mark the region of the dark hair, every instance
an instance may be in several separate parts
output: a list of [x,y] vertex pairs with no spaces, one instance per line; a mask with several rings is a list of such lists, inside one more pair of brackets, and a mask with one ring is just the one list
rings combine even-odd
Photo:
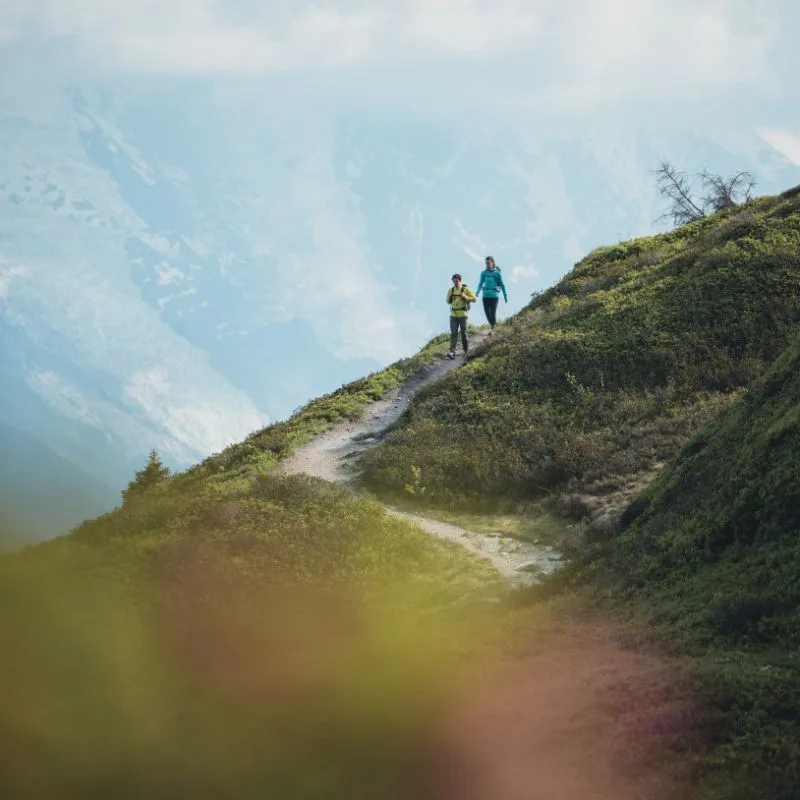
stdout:
[[458,279],[459,281],[462,280],[462,276],[460,274],[456,273],[454,273],[451,279]]
[[494,257],[490,255],[488,256],[486,256],[485,261],[491,261],[492,263],[496,263]]

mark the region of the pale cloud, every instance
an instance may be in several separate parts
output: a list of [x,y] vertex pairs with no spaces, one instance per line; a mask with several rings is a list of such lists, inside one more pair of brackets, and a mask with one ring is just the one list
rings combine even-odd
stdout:
[[[293,314],[304,319],[337,358],[347,358],[368,356],[383,362],[397,358],[407,351],[407,341],[421,321],[419,315],[409,311],[403,298],[380,282],[370,247],[360,202],[348,182],[337,175],[335,156],[335,140],[322,124],[299,135],[294,143],[295,168],[288,180],[281,202],[286,223],[289,228],[301,221],[303,229],[310,235],[309,243],[298,251],[284,254],[284,260],[289,267],[286,276],[285,297],[294,299]],[[274,304],[274,291],[265,298],[269,310]]]
[[482,240],[479,234],[467,231],[461,223],[457,219],[452,220],[458,234],[452,240],[463,252],[473,260],[477,262],[483,261],[487,247]]
[[776,36],[779,13],[761,3],[732,0],[715,0],[700,7],[695,3],[682,0],[604,0],[601,2],[579,2],[581,13],[575,17],[576,23],[560,43],[561,69],[570,72],[578,85],[616,86],[622,84],[659,92],[679,87],[695,89],[762,81],[766,77],[769,48]]
[[543,4],[531,0],[502,0],[490,3],[485,0],[414,0],[409,5],[399,4],[402,13],[394,14],[403,29],[404,19],[407,44],[416,46],[421,53],[438,58],[464,54],[481,55],[490,60],[494,55],[496,46],[501,43],[505,55],[541,35],[539,6]]
[[759,134],[762,138],[795,165],[800,166],[800,136],[790,131],[783,129],[773,129],[760,129]]
[[18,266],[6,266],[2,260],[0,260],[0,300],[7,298],[14,280],[23,278],[29,273],[24,267]]
[[411,206],[406,206],[408,214],[407,222],[404,228],[404,232],[408,238],[414,253],[415,263],[414,276],[414,280],[417,281],[421,278],[423,269],[422,256],[425,231],[425,222],[423,213],[418,203]]
[[[531,217],[526,226],[526,240],[532,244],[536,244],[549,235],[562,230],[580,231],[581,226],[573,208],[573,201],[566,185],[562,163],[554,153],[533,159],[515,156],[509,157],[504,167],[504,175],[520,184],[522,194],[531,212]],[[519,155],[538,155],[539,142],[523,142]]]
[[568,237],[564,243],[563,252],[566,260],[571,263],[576,263],[586,255],[586,250],[575,237]]
[[275,73],[309,69],[326,69],[346,66],[367,59],[373,55],[375,37],[384,26],[383,15],[368,11],[347,17],[336,12],[312,8],[295,20],[283,39],[275,39],[270,30],[247,27],[203,26],[185,29],[116,34],[100,46],[103,51],[110,45],[122,67],[147,72],[173,72],[189,74],[226,73]]
[[539,277],[539,271],[532,265],[517,265],[512,268],[511,273],[511,282],[516,283],[521,279],[526,278],[531,279]]
[[696,93],[711,89],[746,85],[765,86],[773,71],[770,59],[781,34],[779,5],[750,0],[711,0],[699,8],[693,0],[388,0],[378,5],[361,0],[259,4],[252,0],[236,4],[219,0],[77,0],[7,0],[0,9],[0,41],[59,41],[73,47],[76,62],[97,70],[190,75],[340,72],[343,79],[353,79],[353,68],[398,70],[390,85],[380,80],[386,92],[401,91],[402,75],[425,89],[449,86],[448,66],[468,70],[472,79],[458,81],[461,93],[477,102],[559,109],[610,102],[651,90]]

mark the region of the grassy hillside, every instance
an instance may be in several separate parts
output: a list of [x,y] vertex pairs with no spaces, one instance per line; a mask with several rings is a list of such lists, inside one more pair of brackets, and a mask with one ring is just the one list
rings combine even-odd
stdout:
[[269,426],[251,435],[243,442],[232,445],[186,473],[188,479],[193,480],[224,472],[272,468],[279,462],[291,456],[294,450],[339,421],[358,419],[367,404],[381,399],[409,378],[422,372],[446,353],[448,336],[443,334],[430,341],[417,355],[399,361],[382,370],[350,383],[327,395],[316,398],[295,412],[290,419]]
[[[135,495],[123,507],[78,527],[70,536],[0,559],[0,681],[7,690],[0,706],[0,794],[4,797],[193,797],[398,798],[425,796],[421,763],[435,700],[466,662],[473,665],[483,643],[530,631],[541,609],[496,607],[483,602],[496,593],[496,579],[483,564],[385,514],[382,505],[316,479],[281,475],[275,467],[297,447],[339,420],[350,418],[444,354],[446,337],[438,337],[418,355],[338,390],[188,470]],[[547,497],[567,515],[594,518],[588,549],[553,588],[568,588],[634,617],[694,659],[714,706],[714,744],[704,796],[791,799],[800,793],[800,679],[798,675],[798,480],[800,339],[795,333],[800,285],[800,191],[755,201],[667,234],[597,250],[502,329],[467,365],[421,391],[388,443],[364,454],[365,483],[379,491],[469,514]],[[648,485],[626,512],[619,527],[613,515]]]
[[285,476],[273,468],[295,448],[338,420],[357,417],[365,406],[424,369],[445,347],[441,336],[417,355],[311,402],[287,421],[272,426],[196,466],[137,493],[115,511],[79,525],[70,535],[0,558],[0,684],[5,691],[0,707],[0,793],[4,798],[87,797],[235,797],[357,798],[418,796],[422,775],[413,765],[423,748],[431,701],[463,657],[489,609],[483,601],[497,592],[499,576],[460,548],[442,544],[408,524],[386,515],[381,504],[354,496],[341,487],[302,476]]
[[594,251],[553,288],[536,298],[516,317],[505,323],[483,354],[418,395],[402,425],[383,446],[364,454],[365,484],[381,493],[402,493],[406,485],[414,484],[417,500],[461,506],[470,501],[488,509],[510,499],[559,496],[564,513],[579,517],[591,514],[602,528],[603,515],[618,509],[706,422],[730,404],[786,348],[797,318],[800,283],[800,197],[796,191],[774,198],[762,198],[663,235],[639,239]]
[[620,531],[577,570],[580,584],[589,579],[596,590],[637,610],[647,624],[686,647],[704,660],[715,704],[724,724],[717,753],[724,773],[736,775],[739,791],[728,788],[722,797],[785,800],[800,795],[800,479],[800,334],[746,395],[700,431],[625,512]]
[[495,577],[460,549],[446,547],[414,528],[386,515],[380,504],[356,498],[340,487],[301,476],[289,477],[244,467],[202,477],[177,476],[142,492],[120,509],[80,526],[69,536],[0,559],[0,687],[0,796],[5,798],[172,797],[402,798],[419,795],[420,771],[413,766],[423,746],[432,701],[466,651],[483,614],[481,597],[496,590]]

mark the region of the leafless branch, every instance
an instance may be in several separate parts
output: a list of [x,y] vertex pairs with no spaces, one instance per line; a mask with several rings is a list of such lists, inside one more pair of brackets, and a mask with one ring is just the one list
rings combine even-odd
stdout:
[[657,221],[662,221],[671,219],[674,225],[679,226],[705,216],[705,210],[692,199],[694,188],[692,182],[685,172],[679,170],[667,161],[662,161],[655,171],[659,193],[670,202],[670,208]]
[[704,205],[713,211],[717,211],[732,207],[750,199],[755,185],[755,179],[749,172],[743,171],[727,179],[704,170],[699,176],[707,193],[703,200]]
[[[661,161],[659,166],[655,171],[659,193],[669,202],[669,209],[655,221],[660,222],[668,220],[676,226],[680,226],[721,210],[734,206],[751,199],[756,180],[751,173],[744,171],[727,178],[704,170],[692,178],[667,161]],[[696,196],[695,181],[699,181],[705,193],[701,198]]]

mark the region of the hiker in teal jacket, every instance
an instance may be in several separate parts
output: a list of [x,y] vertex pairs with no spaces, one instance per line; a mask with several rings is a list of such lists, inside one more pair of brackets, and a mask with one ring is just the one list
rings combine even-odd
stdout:
[[475,293],[479,296],[483,289],[483,305],[487,320],[491,327],[489,335],[493,334],[496,323],[496,314],[501,290],[505,301],[508,302],[507,293],[500,269],[496,265],[493,257],[489,256],[485,260],[486,268],[481,274],[479,283]]

